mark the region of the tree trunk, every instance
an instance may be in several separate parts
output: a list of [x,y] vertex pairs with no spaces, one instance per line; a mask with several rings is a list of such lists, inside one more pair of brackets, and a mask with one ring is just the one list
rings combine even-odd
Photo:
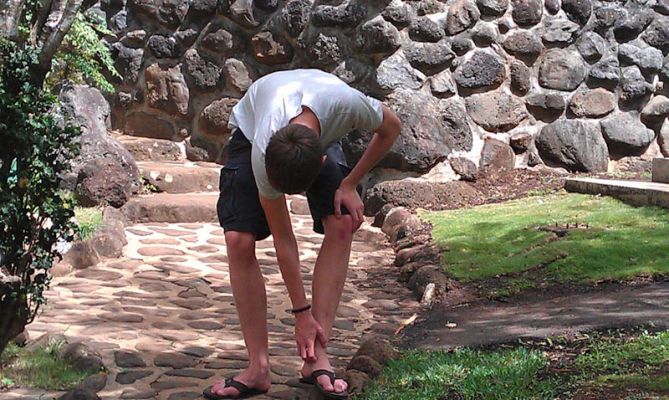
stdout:
[[18,28],[25,0],[2,0],[0,3],[0,37],[6,38],[10,40],[16,40],[18,37]]

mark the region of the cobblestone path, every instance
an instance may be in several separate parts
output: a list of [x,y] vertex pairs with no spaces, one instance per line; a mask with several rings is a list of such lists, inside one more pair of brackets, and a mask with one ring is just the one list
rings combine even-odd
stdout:
[[[246,365],[246,355],[229,284],[226,251],[222,229],[213,224],[143,224],[127,228],[129,244],[125,249],[123,259],[109,261],[55,280],[48,295],[49,304],[29,329],[32,339],[43,333],[65,334],[70,342],[82,341],[101,353],[104,363],[110,369],[106,387],[99,394],[102,399],[197,399],[204,388],[222,377],[233,375]],[[344,368],[366,333],[392,333],[401,321],[414,313],[419,306],[409,291],[396,281],[395,268],[390,268],[393,254],[380,231],[365,224],[355,237],[347,282],[330,344],[335,368]],[[276,261],[271,238],[258,243],[257,255],[266,280],[270,334],[271,373],[273,386],[266,398],[305,399],[313,395],[296,382],[301,361],[295,352],[292,316],[284,311],[291,306]],[[299,244],[305,283],[309,292],[311,274],[322,237],[312,232],[310,216],[293,215],[293,225]]]

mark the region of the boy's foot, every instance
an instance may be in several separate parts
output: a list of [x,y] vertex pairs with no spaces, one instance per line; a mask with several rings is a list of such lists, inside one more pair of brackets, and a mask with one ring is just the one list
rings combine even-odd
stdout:
[[[325,392],[331,392],[337,394],[346,393],[348,388],[348,384],[344,379],[336,378],[333,384],[329,376],[323,374],[315,378]],[[314,371],[321,370],[334,371],[329,361],[326,357],[320,357],[315,363],[305,363],[302,368],[301,373],[303,379],[309,380]]]
[[244,394],[240,388],[247,387],[249,390],[254,389],[258,392],[267,392],[271,385],[271,381],[268,368],[265,372],[258,373],[247,369],[233,378],[234,381],[243,384],[241,385],[226,385],[226,380],[223,380],[216,383],[211,387],[211,393],[219,397],[234,399],[244,395]]

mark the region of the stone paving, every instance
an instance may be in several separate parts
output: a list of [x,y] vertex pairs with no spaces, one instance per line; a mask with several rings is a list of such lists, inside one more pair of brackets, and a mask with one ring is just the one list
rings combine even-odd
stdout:
[[[99,352],[110,370],[106,387],[99,394],[102,399],[197,399],[204,388],[225,376],[230,376],[246,366],[246,354],[229,284],[226,251],[222,229],[214,224],[136,224],[127,228],[129,244],[124,250],[124,258],[109,261],[55,280],[48,294],[49,304],[28,330],[34,339],[43,333],[64,334],[71,341],[83,341]],[[380,231],[366,223],[355,236],[347,282],[329,346],[335,368],[344,368],[365,335],[371,333],[392,334],[402,321],[418,310],[419,305],[408,289],[397,282],[395,269],[391,267],[393,254]],[[301,361],[295,351],[292,316],[284,311],[291,306],[276,262],[272,242],[271,238],[258,243],[257,255],[266,280],[273,387],[266,398],[293,399],[311,398],[312,392],[296,383]],[[309,294],[311,274],[322,238],[311,230],[311,217],[293,214],[293,225],[299,245],[305,285]],[[292,210],[304,209],[304,198],[294,197]]]

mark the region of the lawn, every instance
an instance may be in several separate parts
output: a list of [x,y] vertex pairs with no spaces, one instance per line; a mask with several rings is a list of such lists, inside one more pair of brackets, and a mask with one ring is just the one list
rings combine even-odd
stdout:
[[372,383],[360,400],[434,400],[457,399],[461,400],[568,399],[669,399],[669,331],[653,333],[618,331],[592,334],[570,339],[556,338],[537,344],[518,345],[488,350],[461,349],[431,352],[416,350],[405,353],[401,358],[390,363],[379,378]]
[[666,249],[669,241],[669,211],[652,207],[633,207],[611,198],[574,194],[559,193],[516,200],[504,203],[443,212],[424,212],[420,215],[434,225],[433,236],[437,245],[443,249],[443,265],[448,274],[464,282],[480,281],[488,279],[507,278],[507,291],[516,292],[538,285],[568,283],[590,283],[612,280],[617,281],[642,276],[669,275],[669,253]]

